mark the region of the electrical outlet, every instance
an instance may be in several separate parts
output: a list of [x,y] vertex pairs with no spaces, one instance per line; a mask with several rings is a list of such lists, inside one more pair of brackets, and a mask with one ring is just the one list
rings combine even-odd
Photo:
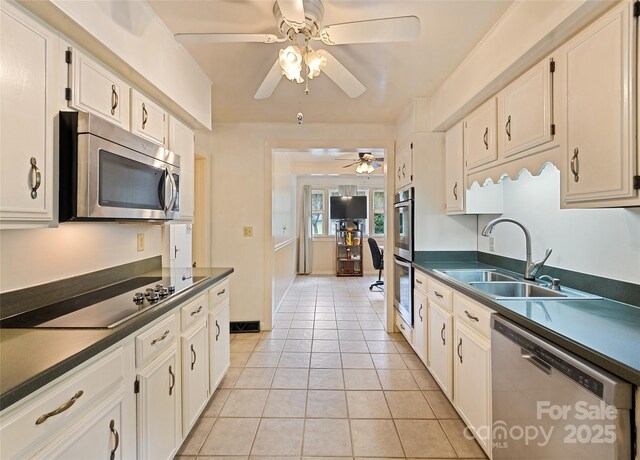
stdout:
[[138,234],[137,235],[137,251],[140,252],[144,251],[144,234],[142,233]]
[[490,252],[495,252],[495,240],[493,236],[490,236],[489,239],[489,248]]
[[243,236],[246,237],[253,237],[253,227],[251,226],[244,226],[243,229]]

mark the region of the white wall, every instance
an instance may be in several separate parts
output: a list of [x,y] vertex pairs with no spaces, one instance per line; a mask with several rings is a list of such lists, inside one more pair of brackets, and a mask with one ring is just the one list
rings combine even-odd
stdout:
[[[263,320],[265,309],[265,250],[272,251],[271,228],[266,228],[265,203],[265,168],[271,171],[271,165],[266,164],[265,159],[272,154],[267,148],[287,147],[294,144],[298,147],[344,147],[351,148],[355,145],[393,145],[393,127],[382,125],[328,124],[306,124],[301,126],[289,123],[252,123],[230,124],[214,124],[212,134],[201,133],[197,134],[211,136],[212,164],[212,266],[234,266],[235,272],[231,280],[231,321]],[[254,236],[250,238],[242,237],[242,226],[253,225]],[[207,146],[207,141],[199,144]]]
[[[517,220],[527,227],[532,236],[532,250],[534,260],[542,259],[547,248],[552,248],[553,252],[546,264],[552,266],[604,277],[640,284],[640,208],[612,209],[560,209],[560,197],[559,172],[554,166],[548,165],[540,176],[533,177],[525,170],[517,181],[504,180],[504,212],[501,217],[509,217]],[[525,260],[525,248],[523,232],[516,226],[506,223],[497,225],[492,233],[495,238],[495,254]],[[479,216],[478,227],[478,250],[489,253],[489,238],[481,237],[480,232],[489,221],[497,216]]]
[[[155,256],[161,255],[161,229],[160,225],[142,224],[95,223],[79,223],[73,222],[62,224],[57,228],[18,230],[1,230],[0,235],[0,292],[10,291],[86,273]],[[145,237],[145,251],[137,252],[136,233],[143,233]]]

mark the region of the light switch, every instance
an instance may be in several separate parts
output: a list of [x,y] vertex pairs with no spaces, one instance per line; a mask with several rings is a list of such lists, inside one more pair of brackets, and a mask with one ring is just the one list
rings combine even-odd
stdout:
[[144,234],[142,233],[138,234],[137,235],[137,251],[140,252],[144,251]]
[[243,229],[243,236],[246,237],[252,237],[253,235],[253,227],[251,226],[244,226]]

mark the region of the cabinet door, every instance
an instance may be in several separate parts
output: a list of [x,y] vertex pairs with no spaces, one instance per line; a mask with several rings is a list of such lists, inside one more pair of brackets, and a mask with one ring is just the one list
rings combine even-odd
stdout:
[[496,98],[492,98],[474,111],[464,122],[464,153],[467,171],[468,170],[481,166],[496,160],[497,158],[496,125],[497,121],[496,114]]
[[53,131],[53,121],[55,114],[55,57],[58,41],[55,36],[9,2],[2,2],[0,33],[0,95],[0,218],[4,228],[22,226],[11,222],[23,221],[37,225],[46,225],[53,217]]
[[427,298],[425,294],[415,289],[413,293],[414,297],[414,307],[415,311],[414,322],[413,343],[412,345],[415,351],[424,363],[427,361],[427,343],[425,339],[427,331]]
[[131,89],[131,132],[163,145],[166,143],[167,131],[167,113],[159,106],[134,89]]
[[210,320],[209,335],[211,361],[210,362],[210,394],[214,392],[230,365],[230,317],[229,304],[227,303],[215,313],[209,315]]
[[491,440],[489,435],[491,423],[490,416],[490,393],[491,389],[490,380],[490,342],[469,329],[464,325],[456,322],[455,331],[454,380],[455,384],[454,393],[454,399],[455,405],[462,418],[473,432],[480,445],[488,452]]
[[207,337],[207,322],[203,320],[198,325],[182,338],[182,376],[183,380],[182,393],[183,433],[188,433],[197,419],[208,400],[209,392],[209,359]]
[[92,458],[118,460],[122,458],[122,448],[123,442],[129,443],[134,441],[127,438],[128,433],[124,434],[122,428],[124,397],[125,391],[123,387],[117,394],[109,398],[86,416],[78,424],[73,426],[59,439],[53,442],[35,455],[36,459],[45,459],[84,460]]
[[169,124],[169,149],[180,156],[180,174],[179,195],[180,219],[189,221],[193,219],[194,211],[194,134],[192,130],[173,117],[170,117]]
[[129,130],[129,86],[100,64],[77,50],[72,49],[72,62],[70,66],[70,76],[71,100],[69,100],[69,107],[75,109],[92,113],[106,119],[115,124]]
[[464,212],[464,204],[465,186],[464,182],[463,147],[463,131],[462,122],[446,131],[446,179],[445,184],[446,214],[458,214]]
[[180,400],[181,402],[180,373],[178,365],[178,356],[177,345],[174,344],[162,355],[157,358],[140,372],[138,376],[139,388],[137,413],[139,434],[138,458],[143,459],[164,460],[173,458],[177,450],[181,432]]
[[632,110],[635,84],[634,78],[635,60],[634,19],[631,13],[633,2],[622,2],[576,37],[563,48],[566,60],[566,104],[567,148],[563,166],[564,202],[584,202],[635,197],[638,193],[633,187],[633,176],[637,174],[636,155]]
[[501,92],[498,99],[499,103],[500,120],[498,126],[501,150],[504,156],[508,157],[543,144],[553,139],[551,127],[552,123],[552,103],[551,82],[553,75],[551,71],[551,60],[544,60],[530,70]]
[[395,164],[396,171],[395,172],[395,186],[396,190],[400,189],[408,185],[412,182],[412,157],[413,143],[408,143],[396,149]]
[[428,342],[429,370],[447,397],[452,401],[453,395],[452,388],[453,344],[452,315],[440,307],[434,302],[429,300],[428,305]]

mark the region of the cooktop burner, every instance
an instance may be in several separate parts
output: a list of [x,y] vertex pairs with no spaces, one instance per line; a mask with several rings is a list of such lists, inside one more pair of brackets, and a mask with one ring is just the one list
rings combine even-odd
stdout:
[[206,277],[195,277],[184,279],[174,279],[158,277],[139,277],[127,281],[59,302],[8,318],[0,320],[0,328],[113,328],[153,307],[162,304],[165,300],[197,283]]

